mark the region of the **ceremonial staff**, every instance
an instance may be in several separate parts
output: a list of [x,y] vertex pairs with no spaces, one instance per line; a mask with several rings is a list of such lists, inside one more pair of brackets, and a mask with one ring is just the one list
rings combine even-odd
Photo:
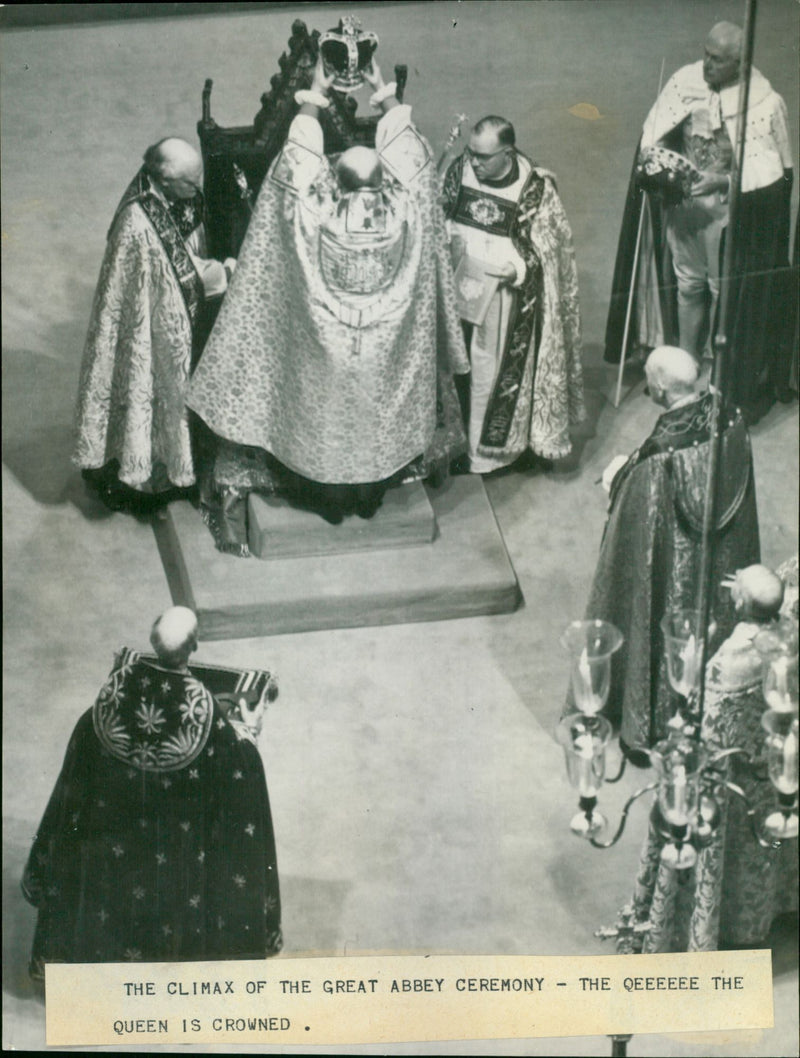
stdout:
[[[621,391],[631,319],[634,294],[637,279],[643,229],[644,216],[647,205],[647,193],[643,187],[639,190],[640,197],[640,204],[637,233],[628,296],[615,394],[613,403],[615,408],[619,406],[621,398]],[[662,58],[657,97],[657,102],[661,95],[665,65],[665,58]]]
[[696,642],[700,643],[700,665],[696,715],[697,737],[700,737],[704,707],[705,669],[708,650],[708,626],[711,615],[716,521],[717,516],[721,445],[721,410],[730,352],[728,337],[730,309],[730,290],[735,254],[734,246],[741,199],[741,182],[743,170],[757,0],[745,0],[745,15],[741,55],[736,160],[730,179],[729,208],[721,275],[718,326],[714,341],[714,355],[710,385],[712,397],[710,428],[710,447],[705,496],[700,574],[698,582]]

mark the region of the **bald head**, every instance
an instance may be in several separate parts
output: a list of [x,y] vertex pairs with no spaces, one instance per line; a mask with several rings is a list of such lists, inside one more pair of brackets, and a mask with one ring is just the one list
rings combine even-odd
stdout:
[[704,53],[703,68],[704,79],[712,89],[718,90],[736,83],[739,77],[740,61],[742,45],[742,30],[738,25],[723,20],[713,26],[706,41]]
[[363,188],[377,189],[381,187],[383,179],[382,168],[378,154],[375,150],[365,147],[357,146],[348,149],[342,153],[336,165],[336,176],[343,191],[351,191]]
[[699,374],[697,363],[692,355],[679,347],[671,346],[658,346],[650,353],[645,364],[645,372],[651,397],[656,403],[668,408],[674,403],[694,393]]
[[747,619],[764,622],[773,619],[777,616],[783,601],[784,585],[780,578],[773,571],[762,565],[756,564],[737,571],[732,588],[732,596],[738,615]]
[[178,668],[185,666],[191,654],[197,648],[197,618],[191,609],[177,605],[165,611],[153,624],[150,636],[150,642],[160,661],[167,667]]
[[168,199],[190,199],[202,188],[203,176],[203,169],[201,156],[194,146],[180,138],[170,136],[147,148],[144,157],[145,171],[158,185]]

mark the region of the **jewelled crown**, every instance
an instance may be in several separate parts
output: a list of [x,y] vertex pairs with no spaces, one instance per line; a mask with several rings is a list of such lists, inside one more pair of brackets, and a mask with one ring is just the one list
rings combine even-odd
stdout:
[[326,71],[336,73],[331,87],[341,92],[352,92],[364,83],[363,71],[368,68],[379,42],[377,34],[371,31],[361,31],[361,21],[353,16],[346,16],[340,20],[338,29],[330,30],[321,35],[319,45]]

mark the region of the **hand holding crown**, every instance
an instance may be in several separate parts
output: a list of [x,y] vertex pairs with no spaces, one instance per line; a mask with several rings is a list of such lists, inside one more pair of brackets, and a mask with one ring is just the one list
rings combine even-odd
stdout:
[[327,72],[321,53],[319,53],[312,77],[311,91],[319,93],[324,96],[328,95],[336,75],[335,71]]
[[373,90],[373,92],[378,91],[384,87],[384,80],[379,66],[373,56],[370,64],[363,71],[364,78]]

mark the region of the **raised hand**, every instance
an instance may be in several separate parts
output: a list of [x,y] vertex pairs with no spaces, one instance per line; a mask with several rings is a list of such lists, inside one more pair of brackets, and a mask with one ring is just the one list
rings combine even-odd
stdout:
[[379,67],[373,56],[369,67],[364,69],[364,77],[368,84],[376,91],[383,87],[384,83],[383,77]]
[[312,79],[311,90],[318,92],[323,95],[327,95],[335,78],[335,72],[326,73],[324,64],[321,53],[317,59]]

